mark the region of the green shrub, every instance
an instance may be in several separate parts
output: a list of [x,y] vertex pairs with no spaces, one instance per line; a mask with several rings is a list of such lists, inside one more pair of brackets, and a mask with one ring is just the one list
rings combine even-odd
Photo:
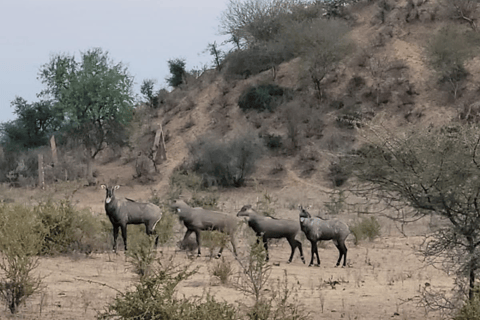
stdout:
[[0,250],[1,254],[0,267],[2,274],[0,278],[0,297],[7,305],[12,314],[17,312],[19,305],[40,289],[41,282],[41,278],[32,276],[32,271],[38,267],[38,258],[35,256],[40,252],[44,239],[43,226],[37,217],[33,214],[31,209],[27,207],[19,205],[14,206],[0,205]]
[[280,104],[284,101],[291,99],[291,94],[285,89],[278,86],[274,84],[268,84],[262,85],[248,87],[241,95],[239,98],[238,104],[241,109],[245,111],[251,109],[253,109],[259,112],[266,111],[272,111]]
[[176,58],[178,59],[168,60],[169,70],[172,76],[166,79],[168,84],[172,87],[177,87],[184,83],[184,80],[186,73],[185,67],[186,63],[184,59],[182,59]]
[[363,218],[359,221],[357,221],[354,225],[350,226],[350,232],[355,236],[354,242],[356,246],[360,241],[368,238],[371,242],[372,241],[381,234],[381,227],[377,219],[373,216],[367,218]]
[[107,306],[105,310],[97,315],[97,319],[156,319],[185,320],[208,319],[232,320],[238,319],[237,312],[235,307],[225,302],[217,302],[208,292],[205,297],[199,298],[176,298],[176,289],[179,283],[187,279],[197,271],[191,270],[189,266],[183,266],[173,265],[173,256],[168,259],[157,260],[157,267],[153,268],[150,275],[142,278],[133,290],[123,293],[119,293],[112,303]]
[[49,201],[41,203],[33,208],[34,213],[40,220],[45,233],[45,238],[41,250],[41,254],[51,254],[66,253],[74,251],[89,253],[95,250],[103,250],[105,242],[105,235],[102,231],[102,224],[86,210],[77,210],[67,199],[59,202]]
[[267,134],[266,135],[262,137],[267,148],[271,149],[272,150],[276,150],[282,148],[283,144],[281,135]]
[[263,154],[263,147],[255,135],[245,134],[228,141],[223,141],[214,136],[204,136],[190,144],[190,157],[193,171],[202,176],[203,184],[207,186],[218,185],[226,187],[239,187],[243,185],[247,177],[254,171],[255,163]]

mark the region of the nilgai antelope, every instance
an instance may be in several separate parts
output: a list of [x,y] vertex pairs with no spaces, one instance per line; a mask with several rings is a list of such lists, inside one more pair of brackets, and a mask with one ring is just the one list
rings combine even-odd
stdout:
[[266,260],[269,261],[268,248],[268,239],[275,239],[286,238],[290,245],[291,249],[291,254],[288,263],[291,263],[294,255],[295,249],[298,247],[302,261],[305,263],[302,247],[302,243],[295,239],[300,232],[300,224],[296,221],[271,218],[259,214],[253,209],[251,205],[244,205],[237,214],[237,217],[246,217],[249,226],[256,233],[257,239],[257,243],[259,243],[259,238],[262,237],[263,242],[266,253]]
[[[220,212],[212,211],[197,207],[193,208],[189,206],[182,200],[175,200],[172,205],[178,215],[180,222],[181,220],[187,229],[184,238],[184,240],[188,238],[191,233],[195,232],[198,249],[198,256],[201,256],[201,231],[211,231],[216,230],[228,235],[233,248],[233,253],[237,256],[234,238],[234,234],[238,226],[238,222],[236,218]],[[217,257],[220,257],[223,251],[223,245],[217,255]]]
[[[101,189],[106,189],[105,207],[106,213],[110,220],[113,226],[113,239],[114,237],[113,249],[116,253],[117,247],[117,240],[119,229],[120,227],[121,229],[125,250],[127,250],[127,224],[145,224],[147,236],[153,234],[156,225],[162,217],[162,212],[159,207],[151,203],[144,203],[136,202],[130,199],[124,198],[116,198],[114,191],[120,188],[118,185],[111,187],[105,185],[101,185]],[[158,243],[158,234],[155,240],[155,247]]]
[[310,214],[304,208],[300,206],[300,212],[299,216],[301,229],[305,234],[307,239],[311,242],[311,260],[309,266],[313,265],[314,256],[316,253],[317,261],[317,266],[321,265],[318,253],[317,242],[321,240],[332,240],[339,251],[339,257],[336,266],[339,266],[342,258],[344,256],[343,265],[345,268],[346,262],[347,249],[345,245],[345,240],[350,233],[349,227],[345,223],[335,219],[330,220],[326,220],[316,217],[312,218]]

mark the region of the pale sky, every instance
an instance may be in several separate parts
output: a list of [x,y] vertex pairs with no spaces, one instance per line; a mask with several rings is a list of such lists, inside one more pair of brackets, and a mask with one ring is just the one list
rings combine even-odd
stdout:
[[212,57],[203,52],[209,43],[225,41],[226,37],[219,34],[220,15],[226,8],[228,0],[0,0],[0,122],[4,122],[15,118],[11,104],[16,96],[21,96],[31,103],[39,100],[36,96],[45,86],[37,79],[40,66],[49,62],[52,55],[62,53],[78,56],[80,52],[96,47],[103,48],[116,63],[121,62],[127,66],[130,73],[135,79],[135,92],[140,96],[139,87],[144,79],[157,79],[156,90],[166,86],[165,79],[169,74],[167,59],[185,58],[187,70],[208,64],[212,61]]

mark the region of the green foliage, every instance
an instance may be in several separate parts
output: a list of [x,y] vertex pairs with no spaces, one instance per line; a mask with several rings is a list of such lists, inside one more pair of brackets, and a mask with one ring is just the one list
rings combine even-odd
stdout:
[[223,64],[225,65],[224,72],[226,78],[231,78],[235,79],[237,78],[244,79],[270,69],[275,68],[281,63],[294,57],[294,56],[291,50],[286,50],[283,44],[275,41],[262,45],[258,45],[242,50],[238,50],[231,53],[226,57]]
[[253,109],[259,112],[266,111],[272,111],[280,104],[286,100],[292,99],[288,91],[274,84],[267,84],[265,85],[251,86],[244,91],[239,98],[238,104],[241,109],[245,111],[251,109]]
[[17,312],[20,304],[40,289],[41,282],[41,278],[32,276],[32,272],[38,267],[38,260],[36,257],[40,250],[44,239],[43,227],[38,219],[29,208],[21,205],[11,206],[3,204],[0,207],[0,250],[1,254],[0,265],[0,269],[3,273],[0,277],[0,298],[5,301],[11,313]]
[[10,104],[15,108],[14,114],[18,117],[14,120],[0,124],[1,142],[4,150],[8,152],[16,152],[47,145],[49,136],[54,132],[59,129],[60,123],[63,116],[58,114],[54,107],[52,102],[47,100],[31,103],[20,97],[16,97]]
[[88,149],[93,159],[106,145],[123,145],[127,143],[125,127],[131,119],[133,110],[133,77],[129,75],[127,68],[121,63],[114,63],[109,57],[108,53],[99,48],[94,48],[80,54],[80,61],[76,61],[74,56],[62,55],[54,55],[48,63],[42,66],[40,73],[40,78],[47,88],[41,94],[50,97],[55,105],[55,110],[62,115],[62,131]]
[[355,236],[354,242],[356,246],[359,242],[368,238],[370,242],[371,241],[380,236],[381,232],[381,227],[378,221],[373,215],[368,218],[363,218],[359,221],[358,221],[350,227],[350,232]]
[[140,90],[141,93],[147,101],[147,105],[152,108],[158,108],[159,106],[159,99],[158,95],[154,91],[154,85],[156,81],[152,79],[145,79],[142,83]]
[[218,302],[208,293],[202,298],[176,298],[176,291],[177,286],[196,272],[196,270],[190,270],[189,266],[183,266],[173,265],[173,256],[168,259],[157,260],[157,264],[156,268],[152,269],[151,275],[141,278],[139,282],[134,289],[125,293],[119,293],[112,303],[106,307],[106,310],[97,315],[97,319],[167,319],[176,320],[215,319],[230,320],[237,319],[237,313],[236,308],[225,302]]
[[272,150],[276,150],[282,148],[283,144],[281,135],[269,134],[267,134],[262,137],[267,148],[268,148]]
[[170,86],[175,88],[179,86],[184,83],[184,79],[186,74],[186,70],[185,69],[186,63],[184,59],[182,59],[176,58],[178,59],[168,60],[168,62],[169,70],[171,74],[171,77],[166,79],[167,82]]
[[255,162],[263,155],[263,147],[256,136],[245,134],[228,141],[221,141],[217,137],[209,135],[201,137],[189,145],[190,157],[193,171],[202,176],[203,184],[209,186],[214,185],[218,185],[226,187],[239,187],[243,185],[246,179],[253,171],[255,167]]

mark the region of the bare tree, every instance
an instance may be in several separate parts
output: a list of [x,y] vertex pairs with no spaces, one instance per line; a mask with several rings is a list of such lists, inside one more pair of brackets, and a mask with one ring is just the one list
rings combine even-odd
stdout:
[[230,0],[227,5],[227,9],[223,12],[220,21],[220,30],[222,34],[231,35],[231,39],[240,47],[241,44],[247,47],[253,44],[257,41],[270,41],[282,29],[282,21],[278,18],[285,14],[291,13],[293,8],[299,5],[305,5],[311,1],[297,0]]
[[[445,307],[458,306],[457,302],[473,298],[476,275],[480,267],[480,150],[480,132],[478,127],[463,127],[454,124],[450,126],[413,130],[402,135],[392,133],[380,126],[371,126],[363,131],[367,143],[350,157],[347,162],[351,171],[357,182],[354,192],[371,200],[373,195],[394,210],[390,217],[400,221],[412,221],[427,216],[438,216],[442,221],[441,226],[428,235],[421,250],[427,261],[441,267],[447,272],[455,274],[457,279],[457,295],[445,296],[437,300],[436,307]],[[405,210],[409,211],[409,215],[405,215]],[[437,303],[442,300],[449,303]]]

